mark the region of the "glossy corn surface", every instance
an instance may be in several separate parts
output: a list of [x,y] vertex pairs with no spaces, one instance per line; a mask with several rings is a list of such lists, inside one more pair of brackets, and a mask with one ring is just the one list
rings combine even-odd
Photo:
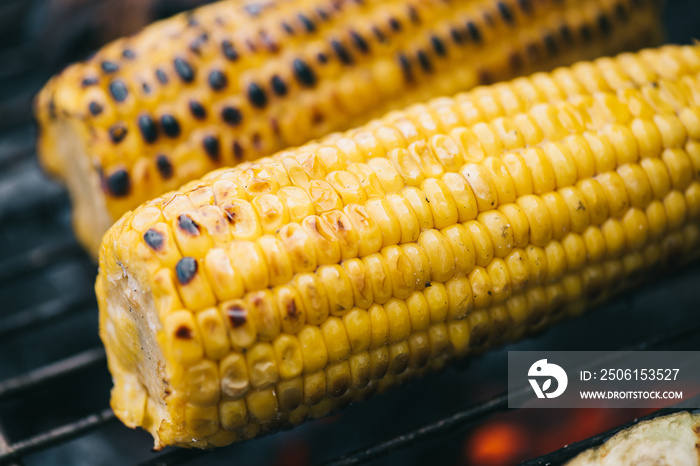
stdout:
[[406,0],[400,1],[294,0],[264,2],[253,6],[239,1],[224,1],[155,24],[138,35],[116,41],[84,63],[69,68],[47,85],[37,100],[37,115],[41,128],[39,150],[44,167],[65,179],[73,197],[75,230],[83,243],[95,254],[104,231],[127,210],[216,168],[252,160],[339,130],[345,130],[403,106],[523,74],[659,43],[658,9],[655,0]]
[[315,417],[442,365],[451,360],[518,337],[565,317],[577,315],[654,272],[695,257],[698,252],[700,209],[700,47],[668,46],[541,73],[396,111],[357,129],[251,163],[215,171],[124,216],[104,237],[97,286],[102,334],[115,384],[111,402],[117,416],[130,426],[142,426],[154,435],[156,447],[173,444],[202,447],[223,445]]

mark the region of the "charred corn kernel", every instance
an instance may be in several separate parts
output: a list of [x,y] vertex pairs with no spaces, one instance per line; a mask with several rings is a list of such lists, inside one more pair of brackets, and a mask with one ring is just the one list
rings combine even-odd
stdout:
[[[533,89],[522,88],[538,102],[504,103],[496,92],[484,87],[475,93],[409,108],[363,127],[242,167],[221,170],[128,214],[106,238],[97,289],[101,310],[101,330],[115,378],[115,412],[131,421],[148,410],[149,424],[165,425],[160,441],[202,446],[231,441],[230,428],[242,439],[306,419],[442,366],[454,358],[526,334],[606,299],[653,271],[695,257],[700,230],[693,222],[700,210],[700,150],[688,139],[682,145],[666,146],[675,136],[660,139],[656,154],[633,126],[638,119],[671,114],[698,106],[687,88],[668,84],[668,107],[640,117],[641,105],[624,108],[631,99],[646,99],[645,95],[620,92],[652,85],[625,78],[624,66],[602,71],[594,96],[570,96],[567,103],[545,101],[567,95],[554,75],[528,80]],[[298,218],[279,193],[295,184],[305,193],[312,208]],[[276,195],[288,215],[277,231],[269,231],[259,199],[270,205]],[[449,124],[471,131],[486,156],[471,160],[462,137]],[[172,428],[153,408],[166,393]],[[530,135],[523,135],[512,112],[526,112],[537,106],[519,125],[530,124]],[[145,362],[140,347],[156,348],[156,362]],[[194,432],[208,432],[202,438],[186,433],[188,415]],[[519,137],[501,135],[506,128],[518,128]],[[605,59],[592,67],[612,66]],[[664,77],[653,78],[665,90]],[[172,253],[161,250],[172,241]],[[152,367],[162,368],[151,380]]]

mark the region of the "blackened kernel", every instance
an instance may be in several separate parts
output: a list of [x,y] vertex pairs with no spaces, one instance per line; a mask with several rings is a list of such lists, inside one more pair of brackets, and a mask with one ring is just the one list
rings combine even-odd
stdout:
[[142,83],[142,89],[145,94],[150,94],[152,90],[151,87],[148,83]]
[[589,25],[585,24],[583,24],[580,28],[580,34],[584,42],[589,42],[591,41],[593,37],[591,29]]
[[328,62],[328,58],[326,54],[322,52],[319,52],[317,55],[317,59],[319,63],[324,64]]
[[528,56],[529,59],[534,62],[534,61],[538,61],[541,57],[540,51],[536,44],[532,43],[531,43],[526,46],[526,52]]
[[494,80],[492,75],[488,70],[482,69],[478,71],[478,75],[479,83],[483,85],[493,84]]
[[455,43],[459,45],[463,43],[463,38],[460,32],[457,28],[452,28],[450,32],[452,38]]
[[198,119],[202,119],[206,118],[206,111],[202,104],[196,101],[192,100],[189,104],[190,111],[194,117]]
[[609,36],[612,31],[612,26],[607,16],[602,12],[597,18],[598,29],[600,30],[603,36]]
[[159,172],[163,179],[170,179],[172,176],[174,171],[173,166],[166,155],[161,154],[156,157],[156,166]]
[[161,116],[160,122],[164,132],[168,137],[174,138],[179,136],[181,131],[179,123],[175,117],[171,115],[165,115]]
[[194,80],[195,74],[194,70],[190,64],[185,60],[179,57],[174,60],[174,66],[176,72],[185,83],[190,83]]
[[533,10],[531,0],[519,0],[519,6],[522,11],[527,14],[531,14]]
[[499,12],[501,16],[506,23],[510,25],[514,24],[514,17],[512,12],[509,6],[502,2],[499,2],[498,5]]
[[122,123],[116,123],[109,128],[109,132],[111,140],[116,144],[122,141],[126,136],[128,132],[126,126]]
[[206,153],[214,161],[218,161],[220,158],[220,144],[219,139],[214,136],[205,136],[202,143]]
[[413,76],[412,69],[410,61],[407,56],[403,54],[399,54],[397,58],[398,58],[399,63],[405,78],[409,82],[413,80]]
[[189,11],[185,13],[187,21],[187,25],[190,27],[195,27],[199,25],[199,24],[197,20],[194,15],[194,11]]
[[301,84],[309,87],[315,85],[316,81],[316,77],[312,69],[303,61],[299,59],[295,59],[293,63],[293,67],[294,73],[297,79]]
[[128,95],[128,91],[123,81],[119,80],[113,80],[109,85],[109,89],[112,96],[117,102],[122,102],[126,99]]
[[570,28],[565,24],[563,24],[559,29],[559,33],[562,39],[566,44],[570,45],[573,43],[573,39]]
[[256,83],[251,83],[248,87],[248,97],[253,106],[260,108],[264,108],[267,103],[267,97],[264,90]]
[[272,53],[277,53],[279,50],[279,44],[271,37],[264,31],[261,31],[260,36],[261,40],[264,45],[266,49]]
[[232,327],[237,328],[245,325],[248,319],[248,315],[247,310],[239,305],[233,305],[227,308],[226,313]]
[[467,30],[472,40],[477,43],[481,43],[482,41],[482,36],[480,30],[476,24],[472,21],[467,22]]
[[218,70],[214,70],[208,75],[208,80],[211,87],[216,91],[222,90],[226,87],[228,83],[226,75],[222,71]]
[[296,304],[294,300],[290,300],[285,304],[287,315],[291,318],[295,318],[299,316],[299,312],[297,308]]
[[156,141],[158,137],[158,129],[155,122],[150,115],[143,114],[138,117],[137,123],[142,136],[144,140],[148,143],[152,143]]
[[318,15],[321,19],[323,21],[327,21],[329,18],[329,16],[327,12],[323,9],[319,7],[316,10],[316,11]]
[[226,58],[231,61],[235,61],[238,60],[239,56],[238,52],[236,50],[231,41],[227,40],[223,40],[221,44],[222,51],[225,57]]
[[122,53],[122,56],[127,59],[134,59],[136,56],[134,52],[132,50],[128,49],[124,49]]
[[408,11],[410,20],[415,24],[420,24],[420,18],[416,9],[413,5],[412,5],[408,7]]
[[95,101],[89,103],[89,109],[90,113],[94,116],[101,114],[103,110],[103,106],[97,102],[93,102]]
[[225,122],[230,125],[235,126],[239,125],[242,120],[242,115],[241,111],[237,108],[233,107],[225,107],[222,112],[222,117]]
[[282,27],[287,34],[292,35],[294,34],[294,30],[290,24],[286,22],[283,22],[281,23]]
[[423,50],[419,51],[417,55],[419,63],[422,69],[426,72],[431,72],[432,70],[432,65],[427,55]]
[[198,55],[201,53],[201,48],[208,40],[208,34],[204,33],[195,38],[190,44],[189,47],[191,51]]
[[614,11],[617,19],[622,22],[626,22],[629,19],[627,11],[622,3],[618,3],[615,7]]
[[510,66],[513,71],[517,71],[521,69],[523,65],[522,57],[521,57],[519,53],[515,52],[512,52],[509,58],[509,60]]
[[92,86],[98,84],[98,79],[93,77],[87,77],[89,78],[84,78],[81,83],[82,88]]
[[161,251],[165,240],[164,235],[160,232],[154,229],[150,229],[144,233],[143,238],[145,242],[152,250],[157,251]]
[[484,11],[483,16],[484,20],[486,23],[488,25],[492,27],[495,25],[495,22],[492,15],[488,11]]
[[233,146],[233,150],[234,158],[239,161],[243,159],[244,154],[244,150],[240,143],[238,141],[234,141]]
[[348,51],[342,43],[336,40],[331,40],[331,46],[333,50],[341,62],[346,65],[352,65],[353,61],[352,57]]
[[432,46],[437,55],[441,56],[445,56],[446,52],[446,50],[444,44],[440,38],[436,36],[432,36],[431,40]]
[[387,39],[385,35],[379,28],[375,26],[375,27],[372,28],[372,31],[375,37],[379,43],[383,43],[387,42]]
[[368,53],[369,51],[369,47],[367,43],[363,37],[358,33],[356,31],[352,31],[350,32],[353,42],[358,50],[359,50],[363,53]]
[[283,96],[287,94],[288,91],[287,86],[283,80],[280,76],[274,75],[271,80],[271,87],[274,93],[279,96]]
[[161,84],[167,84],[168,82],[168,78],[166,74],[162,69],[158,69],[157,71],[156,69],[156,76],[158,80]]
[[177,329],[175,333],[175,337],[179,339],[188,340],[194,339],[193,338],[193,334],[192,329],[184,325],[180,325]]
[[115,197],[123,197],[129,194],[131,186],[130,178],[128,172],[123,169],[119,169],[106,178],[106,187],[108,192]]
[[262,138],[260,134],[256,132],[252,136],[252,143],[255,148],[255,149],[260,150],[262,145]]
[[400,31],[402,27],[400,22],[395,18],[390,18],[389,23],[390,26],[393,31],[398,32]]
[[104,61],[102,62],[101,63],[101,69],[106,73],[113,73],[119,70],[119,65],[116,63],[109,61]]
[[178,261],[175,268],[177,279],[180,284],[185,285],[191,282],[194,278],[197,272],[198,268],[198,263],[194,258],[190,257],[184,257]]
[[316,30],[316,26],[313,22],[309,17],[305,15],[300,13],[298,16],[298,18],[301,23],[306,31],[310,33],[315,31]]
[[178,215],[178,225],[179,229],[191,236],[196,236],[200,234],[200,227],[189,215],[185,214]]
[[543,39],[548,53],[551,55],[556,55],[558,51],[558,47],[555,41],[553,36],[550,34],[546,34]]

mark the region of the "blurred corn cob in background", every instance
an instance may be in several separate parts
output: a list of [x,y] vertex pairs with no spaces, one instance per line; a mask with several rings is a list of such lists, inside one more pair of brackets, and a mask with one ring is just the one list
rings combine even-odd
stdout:
[[369,120],[395,108],[491,82],[659,42],[661,34],[655,0],[520,0],[386,1],[298,0],[249,3],[227,0],[157,23],[140,33],[108,45],[87,62],[69,68],[48,84],[37,99],[37,115],[40,125],[39,153],[44,167],[66,181],[74,203],[74,225],[78,237],[94,255],[104,232],[121,214],[145,201],[215,168],[254,159]]
[[142,426],[154,435],[156,448],[172,444],[202,447],[223,445],[313,417],[443,365],[449,360],[523,335],[567,315],[574,316],[644,278],[650,273],[698,256],[700,208],[700,46],[668,46],[541,73],[396,111],[361,128],[234,168],[217,170],[122,217],[104,237],[97,285],[101,332],[113,377],[112,408],[128,426]]

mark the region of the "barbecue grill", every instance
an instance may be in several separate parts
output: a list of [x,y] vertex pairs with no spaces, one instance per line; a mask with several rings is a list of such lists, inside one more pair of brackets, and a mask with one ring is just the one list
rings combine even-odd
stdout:
[[[71,232],[68,197],[61,187],[43,178],[33,154],[36,131],[31,121],[31,98],[48,76],[116,34],[127,34],[142,23],[204,2],[200,0],[150,1],[137,19],[102,30],[110,11],[111,0],[5,0],[0,6],[0,150],[0,303],[0,449],[0,464],[23,465],[170,464],[358,464],[374,460],[382,464],[505,464],[523,461],[529,465],[560,464],[585,449],[600,444],[623,426],[686,407],[657,410],[507,410],[506,371],[507,350],[617,350],[622,349],[697,350],[700,330],[700,265],[696,264],[650,283],[647,288],[624,296],[576,320],[564,322],[516,344],[473,357],[449,369],[348,408],[339,414],[284,432],[210,452],[170,449],[157,453],[151,452],[152,438],[144,431],[133,431],[119,424],[108,406],[111,383],[97,329],[97,312],[93,288],[97,268],[78,246]],[[669,0],[665,20],[671,41],[688,42],[700,29],[700,11],[695,0]]]

